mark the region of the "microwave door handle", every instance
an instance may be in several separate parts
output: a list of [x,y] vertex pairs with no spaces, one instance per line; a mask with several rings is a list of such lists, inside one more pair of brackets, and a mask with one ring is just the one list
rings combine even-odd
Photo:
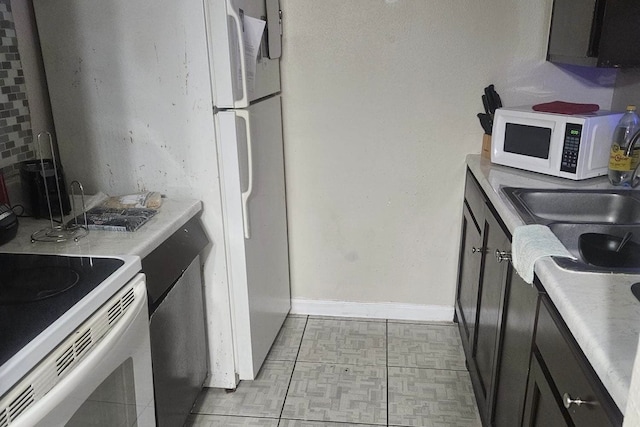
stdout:
[[245,239],[250,239],[251,235],[250,231],[249,208],[248,203],[253,191],[253,178],[252,149],[251,128],[249,115],[249,111],[245,110],[239,110],[235,112],[239,117],[243,119],[245,123],[246,133],[247,159],[247,170],[248,175],[247,180],[248,182],[246,191],[242,192],[242,211],[244,235]]
[[248,103],[247,77],[247,70],[245,58],[245,51],[243,39],[242,24],[240,18],[233,7],[232,2],[229,0],[227,2],[227,14],[234,20],[235,24],[238,44],[240,64],[240,77],[242,89],[242,96],[238,101],[234,100],[234,108],[243,108],[248,107],[249,101]]

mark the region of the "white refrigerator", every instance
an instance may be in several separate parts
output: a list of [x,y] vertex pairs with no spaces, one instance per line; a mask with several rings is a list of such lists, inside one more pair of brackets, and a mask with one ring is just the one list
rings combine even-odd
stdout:
[[204,257],[205,306],[210,375],[204,385],[234,389],[239,379],[254,380],[290,308],[289,274],[280,87],[281,15],[278,0],[108,0],[34,0],[34,5],[60,153],[68,180],[80,180],[88,192],[102,191],[114,195],[146,190],[163,192],[168,197],[195,197],[203,201],[202,221],[214,246]]

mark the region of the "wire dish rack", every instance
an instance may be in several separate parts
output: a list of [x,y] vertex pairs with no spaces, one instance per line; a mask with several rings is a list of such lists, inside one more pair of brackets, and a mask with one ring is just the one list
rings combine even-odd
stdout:
[[[81,183],[76,180],[72,181],[70,186],[72,206],[72,213],[74,221],[67,223],[64,222],[63,210],[57,163],[51,135],[49,132],[42,132],[37,135],[38,150],[42,153],[41,138],[46,135],[48,137],[49,147],[51,151],[53,168],[55,179],[57,195],[57,199],[60,204],[60,219],[58,223],[54,220],[46,174],[44,158],[40,158],[41,171],[43,178],[49,216],[50,226],[42,229],[36,232],[31,235],[31,242],[48,242],[59,243],[72,240],[76,242],[89,234],[87,221],[84,189]],[[75,188],[79,189],[82,205],[82,215],[77,215],[75,200]],[[79,223],[78,218],[84,217],[84,224]]]

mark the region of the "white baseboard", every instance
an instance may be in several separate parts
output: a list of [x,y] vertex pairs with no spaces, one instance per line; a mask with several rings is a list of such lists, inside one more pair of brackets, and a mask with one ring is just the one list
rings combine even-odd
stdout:
[[291,300],[291,313],[295,314],[361,318],[424,321],[445,322],[452,322],[454,313],[454,306],[427,305],[395,303],[371,303],[298,299],[295,298]]

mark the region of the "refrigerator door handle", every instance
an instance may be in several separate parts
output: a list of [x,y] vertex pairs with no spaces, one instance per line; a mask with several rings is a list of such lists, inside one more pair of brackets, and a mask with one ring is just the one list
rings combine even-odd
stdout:
[[248,107],[249,103],[248,98],[248,94],[246,74],[247,69],[245,59],[245,51],[243,39],[242,23],[230,0],[227,0],[227,15],[234,20],[236,29],[240,63],[240,77],[242,89],[242,97],[238,100],[234,100],[234,108],[241,108]]
[[252,147],[251,128],[250,124],[249,111],[245,110],[237,110],[235,114],[244,120],[246,129],[247,159],[248,181],[247,186],[247,190],[241,193],[242,199],[242,210],[244,234],[245,239],[250,239],[250,227],[248,202],[253,190],[253,180]]
[[277,59],[281,57],[282,19],[282,12],[280,8],[280,0],[266,0],[267,23],[268,45],[268,55],[270,59]]

